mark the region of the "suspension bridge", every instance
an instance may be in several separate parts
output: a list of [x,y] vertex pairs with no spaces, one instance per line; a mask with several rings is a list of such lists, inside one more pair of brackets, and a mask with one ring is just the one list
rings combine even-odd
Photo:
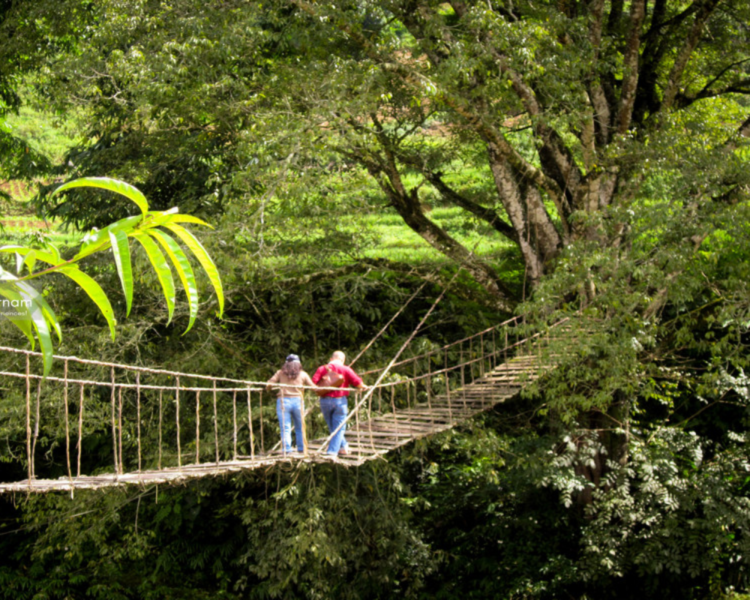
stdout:
[[66,491],[134,484],[158,484],[261,468],[282,462],[336,462],[355,467],[418,439],[449,429],[504,401],[557,365],[558,357],[550,351],[550,341],[564,333],[563,320],[541,333],[529,335],[518,317],[452,343],[393,361],[386,367],[358,372],[367,382],[378,381],[365,391],[351,390],[346,436],[351,453],[334,458],[325,454],[330,438],[313,394],[306,391],[305,452],[288,454],[278,448],[279,432],[275,394],[264,393],[265,383],[62,356],[56,357],[52,374],[43,377],[40,353],[0,346],[11,367],[0,373],[0,406],[8,423],[15,423],[6,440],[15,468],[2,469],[23,479],[0,484],[0,493]]

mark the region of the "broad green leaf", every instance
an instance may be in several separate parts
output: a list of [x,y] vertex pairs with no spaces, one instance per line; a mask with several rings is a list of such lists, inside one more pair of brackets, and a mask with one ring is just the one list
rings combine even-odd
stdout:
[[57,264],[61,261],[52,254],[51,253],[42,251],[38,249],[12,245],[0,247],[0,253],[14,253],[26,256],[32,253],[35,255],[35,258],[51,265]]
[[[12,323],[29,339],[32,349],[35,348],[36,341],[33,335],[33,329],[30,317],[16,316],[12,316],[6,313],[5,317]],[[0,283],[0,295],[10,300],[16,300],[20,301],[24,299],[17,290],[11,288],[6,284],[5,286],[1,280]]]
[[148,233],[158,241],[167,253],[175,267],[184,287],[189,302],[190,314],[189,324],[184,333],[187,333],[192,327],[196,318],[198,309],[198,293],[197,286],[193,271],[189,261],[185,254],[174,239],[166,233],[159,230],[148,230]]
[[143,222],[145,218],[141,215],[123,218],[122,219],[110,225],[104,230],[94,230],[88,233],[84,238],[84,244],[74,258],[74,260],[78,260],[102,250],[109,248],[111,244],[110,232],[115,231],[121,231],[127,234],[131,233],[139,223]]
[[110,329],[112,339],[115,340],[115,327],[116,321],[112,307],[109,300],[99,284],[93,279],[82,271],[75,265],[69,265],[61,268],[59,271],[71,279],[81,287],[96,304],[107,321]]
[[206,272],[212,285],[216,292],[219,304],[219,314],[222,315],[224,308],[224,297],[221,279],[215,264],[203,246],[192,233],[176,223],[166,223],[164,226],[176,234],[194,254]]
[[26,255],[23,262],[27,267],[29,274],[33,273],[37,258],[36,252],[31,252]]
[[178,207],[174,207],[166,211],[150,211],[146,217],[146,221],[144,225],[147,227],[155,227],[160,226],[163,222],[167,221],[170,217],[178,213],[179,210]]
[[58,341],[62,342],[62,333],[55,313],[40,293],[30,285],[24,281],[17,281],[16,284],[21,291],[31,297],[39,306],[48,322],[52,327],[57,335]]
[[75,255],[74,260],[78,260],[102,250],[104,250],[109,247],[110,242],[108,229],[102,230],[93,230],[85,235],[83,239],[83,243],[79,252]]
[[214,229],[214,227],[208,223],[197,217],[191,215],[183,214],[172,214],[161,224],[165,225],[168,223],[192,223],[202,225]]
[[28,269],[29,274],[32,274],[36,261],[36,251],[32,249],[32,250],[24,255],[20,253],[16,252],[17,274],[22,277],[23,268],[25,264]]
[[53,355],[53,347],[47,321],[40,306],[34,297],[27,296],[31,301],[30,314],[32,323],[37,335],[43,357],[44,371],[44,376],[48,375],[52,365]]
[[105,177],[87,177],[74,180],[66,183],[56,189],[52,194],[78,187],[92,187],[104,189],[118,193],[125,196],[136,204],[140,209],[144,216],[148,211],[149,205],[144,195],[138,189],[131,185],[121,181]]
[[63,262],[60,255],[59,250],[53,243],[48,243],[44,245],[49,254],[53,256],[56,263]]
[[146,232],[139,231],[134,233],[133,237],[140,242],[147,254],[160,282],[167,304],[169,316],[168,323],[172,320],[174,311],[176,296],[174,282],[170,267],[164,255],[157,245]]
[[126,300],[127,309],[126,314],[129,315],[132,306],[133,288],[133,283],[132,268],[129,244],[127,235],[124,231],[117,229],[109,230],[109,236],[112,249],[117,270]]

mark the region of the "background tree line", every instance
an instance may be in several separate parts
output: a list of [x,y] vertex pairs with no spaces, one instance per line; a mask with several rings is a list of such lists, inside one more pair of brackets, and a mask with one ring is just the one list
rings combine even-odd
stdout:
[[[72,189],[63,200],[51,194],[53,181],[88,175],[117,177],[139,186],[157,211],[176,205],[218,225],[204,240],[226,281],[226,319],[216,319],[216,301],[205,304],[194,330],[182,337],[189,309],[178,304],[172,330],[157,285],[146,271],[118,343],[109,343],[95,308],[77,300],[66,282],[54,282],[53,306],[70,330],[61,352],[146,364],[179,363],[184,370],[253,378],[268,376],[275,360],[294,349],[310,368],[336,346],[356,352],[424,279],[429,287],[365,359],[373,365],[388,357],[459,265],[465,270],[418,343],[443,343],[520,311],[542,323],[572,314],[577,343],[561,349],[570,361],[529,394],[455,431],[415,444],[383,463],[352,472],[326,467],[197,482],[183,488],[100,492],[6,503],[2,594],[12,597],[277,597],[611,597],[718,598],[747,587],[748,461],[747,447],[748,210],[750,109],[749,4],[741,0],[630,0],[475,2],[379,1],[342,3],[312,2],[7,0],[0,5],[0,89],[5,125],[0,132],[0,165],[7,179],[43,180],[33,207],[78,231],[107,224],[126,215],[116,197]],[[77,126],[77,134],[62,157],[32,147],[7,124],[20,105],[33,105]],[[115,270],[102,262],[96,275],[122,316]],[[2,405],[2,430],[9,446],[20,428],[9,400]],[[3,341],[23,343],[6,327]]]

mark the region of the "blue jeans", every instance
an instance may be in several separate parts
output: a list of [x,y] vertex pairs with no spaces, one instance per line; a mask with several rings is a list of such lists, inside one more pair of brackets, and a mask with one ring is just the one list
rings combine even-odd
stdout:
[[[342,397],[325,397],[320,398],[320,407],[327,425],[331,434],[346,420],[348,412],[348,399],[346,396]],[[340,448],[347,448],[348,445],[344,437],[346,425],[343,425],[339,431],[332,438],[327,449],[327,453],[331,455],[337,455]]]
[[277,399],[277,415],[279,420],[283,450],[286,454],[292,451],[291,440],[291,427],[292,421],[294,422],[295,434],[298,452],[304,452],[304,444],[302,426],[301,401],[300,397],[285,397]]

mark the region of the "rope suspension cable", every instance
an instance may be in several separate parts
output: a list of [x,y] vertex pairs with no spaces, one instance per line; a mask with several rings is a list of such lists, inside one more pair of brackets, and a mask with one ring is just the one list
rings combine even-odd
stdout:
[[357,355],[349,364],[350,367],[356,363],[357,361],[364,353],[370,349],[375,342],[389,327],[411,302],[422,290],[426,286],[427,282],[425,281],[408,299],[383,327]]
[[[460,267],[456,272],[410,335],[388,364],[383,370],[374,385],[369,387],[363,397],[355,406],[353,410],[355,412],[360,408],[363,403],[367,402],[372,395],[375,389],[385,377],[401,355],[411,342],[426,321],[431,315],[459,274],[464,267]],[[352,412],[349,413],[342,423],[323,441],[320,451],[322,453],[326,451],[332,439],[346,424],[352,418]]]
[[[390,326],[395,320],[417,296],[423,289],[426,285],[428,281],[424,281],[419,287],[407,300],[389,320],[354,358],[347,366],[352,367],[363,354],[370,349],[380,336],[385,333]],[[303,431],[305,430],[305,419],[314,408],[312,405],[306,412],[304,409],[304,387],[303,389],[302,403],[303,407],[301,414]],[[279,441],[272,447],[271,452],[276,451],[282,443]],[[279,387],[294,387],[298,388],[300,387],[287,384],[278,384]],[[305,448],[307,448],[306,441]]]

